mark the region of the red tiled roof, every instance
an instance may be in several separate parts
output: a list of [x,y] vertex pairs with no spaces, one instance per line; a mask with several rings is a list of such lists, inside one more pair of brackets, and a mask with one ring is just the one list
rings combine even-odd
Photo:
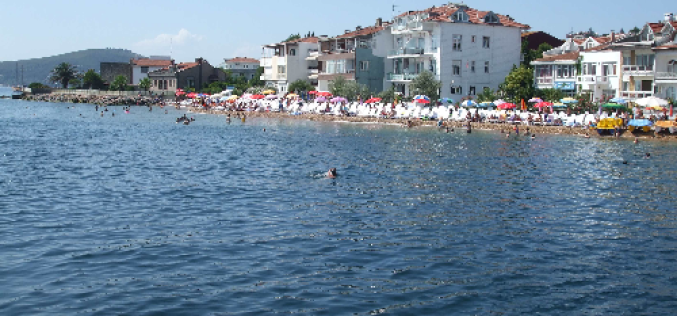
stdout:
[[594,40],[601,44],[611,42],[611,38],[609,37],[593,37]]
[[136,66],[161,67],[166,67],[172,65],[172,61],[170,60],[163,60],[143,59],[134,59],[136,60],[132,60],[132,64]]
[[609,43],[605,43],[607,44],[602,44],[598,46],[590,48],[584,50],[584,52],[588,52],[595,51],[604,50],[610,47],[612,45]]
[[573,39],[574,40],[572,41],[578,45],[580,45],[584,43],[585,41],[585,39]]
[[181,63],[177,65],[177,69],[180,70],[184,70],[192,68],[200,64],[196,63],[197,62],[190,62],[188,63]]
[[655,33],[659,33],[662,29],[664,27],[664,23],[648,23],[648,25],[652,30]]
[[549,56],[542,58],[534,60],[534,61],[541,62],[562,61],[569,60],[577,60],[579,57],[579,52],[570,52],[572,53],[567,53],[553,56]]
[[317,43],[319,42],[319,38],[317,37],[304,37],[306,38],[302,38],[290,41],[284,42],[281,43],[288,43],[286,44],[295,43]]
[[337,38],[352,38],[360,36],[364,36],[374,34],[384,29],[384,27],[371,26],[365,28],[341,35],[336,37]]
[[669,45],[664,45],[657,47],[653,48],[653,50],[676,50],[677,48],[677,44],[667,44]]
[[[434,7],[419,11],[412,11],[406,12],[398,16],[399,17],[424,13],[429,14],[429,18],[423,21],[446,22],[453,22],[451,16],[460,9],[457,7],[445,5],[440,7]],[[469,22],[475,24],[489,24],[484,22],[484,18],[490,11],[481,11],[467,7],[464,10],[467,14],[469,18]],[[509,27],[514,27],[527,29],[531,28],[527,25],[516,22],[510,17],[494,13],[499,19],[500,23],[490,23],[494,25],[498,24]]]
[[260,63],[260,61],[256,59],[247,57],[236,57],[234,58],[225,60],[226,62],[233,63],[237,62],[244,63]]

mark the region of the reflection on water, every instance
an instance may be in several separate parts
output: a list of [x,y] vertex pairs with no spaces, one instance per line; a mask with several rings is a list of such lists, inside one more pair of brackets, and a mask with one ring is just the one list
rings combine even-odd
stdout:
[[[672,161],[677,149],[672,143],[601,140],[541,135],[533,140],[477,131],[471,135],[387,126],[255,119],[227,124],[224,116],[194,115],[197,121],[188,126],[174,124],[177,110],[147,112],[142,108],[101,118],[91,107],[0,100],[0,232],[0,293],[0,314],[200,314],[211,315],[293,313],[312,315],[358,314],[671,314],[675,309],[675,168]],[[339,170],[339,178],[327,179],[322,175],[332,166]],[[652,160],[642,160],[644,152],[652,152]]]

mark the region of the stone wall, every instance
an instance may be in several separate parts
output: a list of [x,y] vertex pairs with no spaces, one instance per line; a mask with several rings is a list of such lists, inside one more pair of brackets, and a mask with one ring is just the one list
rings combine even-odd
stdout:
[[105,82],[109,84],[113,82],[116,77],[121,75],[125,76],[128,80],[128,84],[132,84],[132,67],[129,63],[113,62],[100,62],[100,73],[102,78]]

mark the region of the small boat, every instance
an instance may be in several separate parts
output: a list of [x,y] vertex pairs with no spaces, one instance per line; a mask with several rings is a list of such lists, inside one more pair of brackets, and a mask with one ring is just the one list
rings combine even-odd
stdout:
[[623,126],[623,119],[617,118],[605,118],[600,121],[595,128],[600,136],[609,135],[614,135],[617,127],[621,134],[624,131],[620,128]]
[[659,121],[654,124],[655,133],[660,133],[664,131],[666,131],[670,133],[671,134],[677,133],[677,122],[669,121]]
[[628,122],[628,130],[633,133],[640,132],[642,132],[647,133],[651,131],[651,126],[655,125],[654,124],[653,122],[647,119],[633,119]]

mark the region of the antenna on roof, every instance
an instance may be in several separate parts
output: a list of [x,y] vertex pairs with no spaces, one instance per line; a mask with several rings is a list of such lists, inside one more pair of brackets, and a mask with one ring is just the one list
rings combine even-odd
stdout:
[[396,5],[393,3],[392,7],[393,15],[393,20],[396,16],[396,8],[400,6]]

